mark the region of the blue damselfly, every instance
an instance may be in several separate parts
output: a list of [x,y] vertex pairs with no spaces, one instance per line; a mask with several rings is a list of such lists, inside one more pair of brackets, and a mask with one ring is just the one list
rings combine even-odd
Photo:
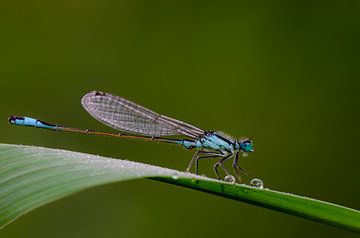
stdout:
[[[224,162],[234,157],[232,166],[240,181],[240,172],[247,172],[238,166],[239,155],[254,151],[253,143],[251,139],[245,138],[237,140],[216,131],[206,131],[189,124],[157,113],[144,107],[118,96],[99,91],[94,91],[85,95],[82,99],[81,103],[85,110],[94,118],[108,126],[126,133],[117,133],[101,132],[85,129],[73,128],[55,124],[51,124],[40,120],[28,117],[10,116],[8,121],[12,124],[46,129],[63,132],[69,132],[93,135],[109,136],[119,138],[140,139],[152,141],[176,144],[188,149],[198,149],[192,158],[186,170],[190,172],[191,167],[195,164],[195,173],[198,174],[198,160],[208,158],[218,158],[218,160],[214,165],[214,170],[218,179],[221,179],[218,170],[219,166],[224,171],[226,175],[231,175],[224,166]],[[174,136],[181,135],[188,138],[169,138],[169,136]]]

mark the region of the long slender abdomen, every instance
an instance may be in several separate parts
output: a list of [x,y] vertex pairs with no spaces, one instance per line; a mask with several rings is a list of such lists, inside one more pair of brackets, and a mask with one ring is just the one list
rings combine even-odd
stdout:
[[22,126],[32,127],[52,130],[62,132],[78,133],[82,134],[91,135],[104,136],[108,136],[117,138],[136,139],[151,141],[166,143],[181,145],[185,148],[190,149],[194,148],[196,146],[195,141],[183,139],[164,138],[160,137],[149,136],[117,133],[105,132],[101,132],[85,129],[81,129],[62,126],[52,124],[36,119],[28,117],[14,116],[10,116],[8,120],[12,124]]

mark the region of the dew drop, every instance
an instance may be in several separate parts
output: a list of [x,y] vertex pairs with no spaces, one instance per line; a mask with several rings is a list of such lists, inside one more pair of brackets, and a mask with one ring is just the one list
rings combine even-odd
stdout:
[[179,177],[179,175],[175,173],[175,174],[172,175],[172,179],[177,180]]
[[255,178],[250,181],[250,185],[261,189],[264,187],[264,184],[262,180],[257,178]]
[[234,184],[236,181],[235,177],[231,175],[226,175],[224,179],[224,181],[228,182],[232,184]]

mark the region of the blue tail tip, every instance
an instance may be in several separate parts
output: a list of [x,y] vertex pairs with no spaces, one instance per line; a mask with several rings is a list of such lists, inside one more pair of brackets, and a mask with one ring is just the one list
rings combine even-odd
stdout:
[[9,123],[12,124],[17,124],[17,121],[21,120],[19,121],[24,121],[24,117],[10,115],[8,118]]

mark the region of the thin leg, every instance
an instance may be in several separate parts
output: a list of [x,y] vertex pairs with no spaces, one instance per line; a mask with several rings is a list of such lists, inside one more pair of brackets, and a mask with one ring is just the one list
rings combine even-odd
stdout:
[[239,152],[236,152],[235,158],[233,162],[233,167],[239,181],[240,183],[242,180],[240,174],[238,163],[239,156]]
[[223,156],[222,154],[218,154],[214,153],[213,155],[202,156],[198,156],[195,161],[195,173],[198,174],[198,162],[200,159],[211,158],[221,157]]
[[191,159],[189,164],[187,168],[186,169],[187,172],[190,172],[190,170],[194,163],[201,154],[206,155],[218,155],[218,153],[211,151],[201,150],[200,150],[196,151],[196,152]]
[[216,174],[218,179],[220,180],[220,178],[217,168],[219,165],[228,176],[230,174],[224,166],[223,163],[227,160],[233,156],[233,153],[229,153],[231,154],[226,155],[216,163],[214,165],[214,170]]
[[[199,150],[201,151],[197,151],[193,156],[186,170],[188,172],[190,172],[190,170],[194,162],[196,162],[195,167],[195,172],[197,175],[198,159],[201,158],[206,158],[222,156],[223,155],[215,152],[209,151],[203,151]],[[206,156],[201,156],[201,155],[205,155]]]
[[191,160],[190,161],[186,170],[188,172],[190,172],[190,170],[193,164],[196,159],[197,156],[198,158],[198,155],[203,153],[207,153],[207,151],[203,151],[199,150],[200,151],[195,151],[197,152],[193,155]]
[[235,158],[233,162],[233,167],[240,181],[240,172],[242,172],[248,176],[250,175],[245,171],[245,170],[238,166],[239,152],[237,152],[235,156]]

